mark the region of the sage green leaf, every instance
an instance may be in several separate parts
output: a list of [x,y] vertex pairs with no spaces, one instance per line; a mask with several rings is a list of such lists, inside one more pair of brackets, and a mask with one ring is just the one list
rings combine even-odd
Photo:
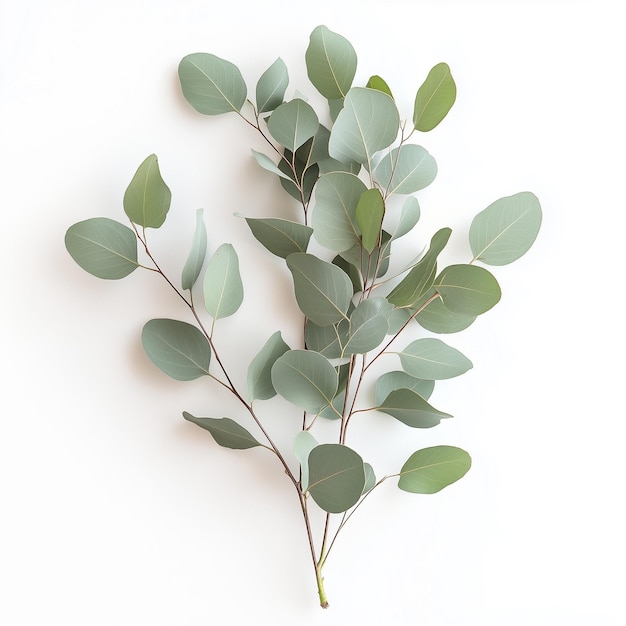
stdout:
[[294,452],[297,459],[300,464],[301,470],[301,488],[303,492],[307,491],[309,480],[309,471],[308,458],[311,451],[319,444],[310,432],[303,430],[296,435],[294,442]]
[[331,404],[325,407],[318,413],[319,417],[330,420],[336,420],[341,419],[345,402],[346,389],[344,389],[336,395]]
[[362,495],[364,495],[370,491],[375,487],[376,483],[376,478],[374,470],[372,466],[368,463],[364,463],[365,483],[363,488]]
[[345,251],[341,252],[341,256],[349,263],[360,269],[361,274],[366,277],[368,281],[385,275],[388,269],[391,249],[391,235],[384,230],[381,230],[381,241],[369,255],[365,253],[362,246],[358,244]]
[[406,144],[385,155],[375,169],[375,175],[380,185],[387,193],[410,194],[425,188],[433,182],[437,173],[437,166],[434,158],[421,146],[412,144]]
[[308,246],[310,238],[313,232],[312,228],[303,224],[277,218],[246,218],[249,227],[255,238],[268,250],[279,257],[284,258],[295,252],[305,252]]
[[252,149],[251,151],[255,159],[260,166],[264,169],[279,176],[280,177],[290,181],[293,179],[289,175],[285,173],[265,154]]
[[256,87],[256,100],[258,113],[263,113],[273,110],[282,104],[285,92],[289,82],[289,79],[287,67],[283,60],[279,57],[261,76],[258,81]]
[[301,408],[315,413],[332,402],[338,387],[338,374],[332,364],[323,355],[311,350],[289,350],[277,359],[271,369],[271,380],[275,390],[288,401]]
[[290,349],[283,339],[280,331],[276,331],[268,340],[260,351],[253,359],[248,367],[247,378],[248,397],[251,401],[259,399],[268,399],[274,397],[276,394],[271,378],[271,368],[277,359]]
[[354,162],[345,163],[329,157],[319,161],[319,169],[321,175],[333,172],[347,172],[356,175],[358,175],[361,169],[361,164]]
[[107,218],[91,218],[72,225],[67,231],[65,237],[65,247],[75,262],[84,270],[97,277],[105,279],[121,279],[133,272],[139,265],[137,261],[137,239],[133,230],[114,220]]
[[201,418],[195,417],[187,412],[183,412],[183,417],[187,420],[210,432],[214,439],[220,446],[232,449],[246,449],[262,446],[246,429],[230,418]]
[[439,411],[433,407],[423,398],[416,392],[410,389],[401,388],[390,392],[389,394],[377,408],[380,411],[391,415],[408,426],[415,428],[428,428],[436,426],[444,418],[448,418],[453,417],[446,413]]
[[424,309],[420,313],[416,315],[415,320],[425,329],[438,334],[447,334],[459,332],[469,327],[476,319],[476,315],[469,315],[451,311],[439,298],[434,300]]
[[489,265],[501,266],[513,262],[525,254],[534,242],[538,234],[542,220],[542,212],[540,204],[536,196],[530,192],[521,192],[511,196],[500,198],[474,217],[470,227],[469,236],[470,244],[474,259]]
[[323,246],[336,252],[342,252],[356,244],[360,244],[360,231],[356,218],[356,208],[362,195],[367,189],[364,183],[355,175],[345,172],[332,172],[321,176],[315,188],[315,205],[313,211],[311,224],[314,230],[316,240]]
[[209,373],[209,366],[211,358],[211,349],[208,341],[198,328],[185,322],[168,319],[152,319],[144,325],[141,338],[143,347],[147,355],[154,364],[166,374],[175,380],[184,381],[194,380]]
[[342,109],[344,105],[344,97],[340,98],[328,100],[329,111],[330,117],[333,123],[336,121],[337,117]]
[[139,167],[124,194],[123,203],[125,214],[136,224],[145,227],[159,228],[164,222],[171,203],[171,193],[161,176],[157,158],[154,154],[146,158]]
[[243,300],[243,287],[239,270],[239,261],[236,252],[231,244],[222,244],[213,255],[206,268],[204,278],[204,298],[207,311],[215,320],[233,315],[239,308]]
[[314,136],[318,130],[319,122],[317,115],[312,107],[302,99],[296,98],[277,107],[271,115],[268,121],[268,129],[273,138],[283,146],[293,152]]
[[439,293],[446,307],[454,312],[470,316],[477,316],[489,310],[500,300],[501,292],[498,282],[492,274],[484,268],[478,266],[466,264],[459,264],[446,267],[435,280],[434,285],[435,290]]
[[307,348],[318,352],[329,359],[337,359],[341,357],[348,339],[349,319],[343,319],[337,324],[323,326],[319,326],[310,320],[307,320],[305,332],[305,344]]
[[284,158],[279,161],[278,168],[285,175],[280,179],[281,187],[300,203],[304,202],[308,203],[311,197],[312,192],[319,175],[319,168],[317,164],[309,165],[296,157],[295,164],[295,175],[291,168],[290,164],[292,160],[292,152],[286,149],[284,150]]
[[348,40],[321,24],[313,30],[310,36],[310,41],[305,54],[305,59],[308,77],[317,90],[326,98],[330,100],[342,98],[348,93],[356,72],[357,62],[357,56],[355,50]]
[[379,346],[387,334],[389,324],[388,319],[394,307],[384,298],[377,298],[371,297],[361,301],[351,314],[348,335],[348,340],[344,348],[344,354],[365,353]]
[[308,457],[309,467],[309,492],[314,501],[325,511],[329,513],[341,513],[349,509],[356,504],[362,495],[365,484],[365,475],[364,464],[360,455],[347,446],[339,444],[322,444],[312,449]]
[[417,92],[414,107],[413,122],[416,129],[423,132],[429,131],[436,127],[445,117],[456,100],[456,86],[449,67],[446,63],[439,63],[431,69],[426,79]]
[[356,209],[356,220],[362,234],[362,245],[370,254],[380,240],[382,223],[385,212],[385,205],[380,190],[376,188],[365,190],[359,199]]
[[353,289],[355,294],[361,291],[363,287],[361,276],[359,269],[352,263],[343,258],[341,255],[336,255],[331,262],[341,268],[349,277],[353,285]]
[[371,89],[375,89],[384,93],[388,95],[393,98],[393,95],[387,83],[381,77],[377,75],[372,75],[368,81],[366,87]]
[[391,392],[400,389],[407,389],[413,391],[421,396],[424,400],[428,400],[434,390],[435,382],[432,380],[417,379],[402,371],[390,371],[380,376],[376,382],[375,389],[375,401],[379,406]]
[[436,338],[422,338],[411,343],[399,354],[403,369],[413,377],[429,380],[439,380],[452,378],[460,375],[472,368],[472,362],[459,351]]
[[467,452],[459,448],[451,446],[436,446],[416,451],[411,455],[402,468],[399,475],[398,487],[406,492],[425,494],[431,494],[439,491],[460,479],[467,473],[471,466],[471,458]]
[[184,57],[179,64],[178,73],[184,97],[198,112],[208,115],[217,115],[230,112],[239,112],[246,100],[247,90],[245,82],[237,66],[228,61],[208,53],[194,53]]
[[418,200],[413,196],[408,196],[405,200],[402,206],[400,218],[392,237],[394,239],[398,239],[409,233],[418,222],[419,221],[421,212]]
[[432,287],[435,277],[436,271],[437,257],[446,245],[452,231],[448,228],[443,228],[436,232],[430,243],[429,249],[422,258],[387,296],[388,301],[399,307],[409,307],[415,305]]
[[319,259],[313,255],[305,253],[293,253],[287,257],[286,261],[293,277],[296,300],[301,311],[317,325],[326,326],[336,323],[345,318],[350,305],[353,292],[352,283],[346,274],[337,266]]
[[398,132],[400,120],[398,111],[393,99],[386,94],[373,89],[355,87],[350,90],[345,99],[344,106],[333,125],[329,142],[329,155],[339,161],[348,162],[355,161],[365,165],[370,169],[373,155],[377,152],[389,146],[395,139]]
[[198,209],[196,213],[196,227],[192,241],[191,249],[183,269],[182,276],[182,287],[184,291],[192,288],[200,274],[206,256],[207,244],[207,234],[205,225],[203,219],[203,209]]

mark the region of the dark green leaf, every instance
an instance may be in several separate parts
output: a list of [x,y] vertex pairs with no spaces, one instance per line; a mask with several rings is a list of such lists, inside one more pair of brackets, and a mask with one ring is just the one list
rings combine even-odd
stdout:
[[192,246],[182,272],[182,286],[183,290],[191,289],[199,276],[205,259],[207,247],[207,234],[205,225],[203,219],[203,209],[198,209],[196,215],[196,227],[192,241]]
[[472,362],[459,351],[436,338],[422,338],[411,343],[399,354],[402,365],[405,371],[412,376],[427,380],[441,380],[456,377],[471,369]]
[[428,428],[438,425],[441,419],[453,417],[451,415],[437,410],[416,392],[410,389],[400,388],[391,392],[377,408],[378,410],[391,415],[408,426],[415,428]]
[[400,489],[411,493],[430,494],[438,492],[463,477],[471,467],[471,459],[468,453],[459,448],[448,446],[436,446],[416,451],[411,455],[401,469],[398,485]]
[[440,294],[446,307],[454,312],[470,316],[477,316],[489,310],[500,300],[501,290],[495,278],[488,270],[474,265],[464,264],[460,264],[446,267],[435,280],[434,285],[435,290]]
[[446,63],[439,63],[431,69],[425,81],[419,89],[415,100],[413,120],[415,129],[424,132],[432,130],[444,119],[454,103],[456,98],[456,86],[449,67]]
[[145,227],[159,228],[164,222],[171,203],[171,193],[161,176],[156,155],[153,154],[145,159],[136,172],[125,192],[123,202],[125,213],[136,224]]
[[249,227],[255,238],[268,250],[279,257],[284,258],[295,252],[305,252],[308,246],[310,238],[313,232],[311,227],[298,223],[276,218],[246,218]]
[[359,269],[352,263],[343,258],[340,254],[333,258],[332,263],[342,269],[349,277],[353,285],[354,293],[357,293],[363,289],[363,286]]
[[236,422],[229,418],[197,418],[187,412],[183,412],[183,417],[187,420],[210,432],[216,442],[221,446],[232,449],[247,449],[260,446],[262,445],[243,427]]
[[270,337],[261,350],[254,358],[249,365],[247,375],[247,381],[248,395],[250,400],[263,399],[269,399],[276,395],[276,391],[272,383],[271,376],[271,368],[277,359],[290,349],[288,345],[283,341],[280,331],[277,331]]
[[380,240],[382,223],[385,212],[385,204],[379,189],[376,188],[365,190],[359,199],[356,209],[356,220],[362,234],[362,245],[370,254]]
[[282,104],[284,96],[289,80],[287,67],[282,59],[278,58],[260,77],[256,87],[256,97],[257,109],[259,113],[269,112],[273,110]]
[[237,254],[231,244],[222,244],[217,250],[207,265],[204,278],[204,293],[205,305],[208,312],[215,320],[230,316],[238,310],[243,300],[243,287],[239,271],[239,263]]

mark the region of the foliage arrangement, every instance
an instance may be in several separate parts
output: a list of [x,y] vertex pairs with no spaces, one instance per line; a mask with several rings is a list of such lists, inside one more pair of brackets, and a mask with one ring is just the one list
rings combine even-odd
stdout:
[[[197,212],[196,230],[179,281],[165,275],[148,245],[148,229],[163,226],[172,200],[155,155],[148,156],[136,171],[124,195],[123,205],[130,227],[107,217],[90,218],[69,227],[64,241],[69,254],[85,271],[104,279],[120,279],[140,268],[159,274],[178,295],[191,316],[190,321],[157,318],[146,322],[140,337],[147,356],[164,373],[181,382],[205,377],[237,398],[253,432],[231,417],[198,417],[184,411],[183,418],[209,431],[218,445],[238,450],[262,447],[275,456],[282,475],[291,482],[303,516],[321,607],[328,606],[322,574],[336,539],[361,503],[383,484],[395,478],[399,488],[409,493],[432,494],[462,478],[471,466],[469,453],[450,444],[418,449],[392,473],[378,478],[374,468],[347,444],[349,428],[362,412],[381,412],[413,429],[431,428],[452,416],[429,404],[435,381],[458,377],[473,366],[466,356],[437,336],[463,331],[501,299],[498,280],[484,266],[507,265],[522,256],[533,244],[543,219],[538,199],[528,191],[498,199],[474,217],[468,233],[473,259],[438,269],[438,257],[450,239],[451,228],[440,228],[399,274],[390,272],[393,243],[410,233],[419,222],[421,208],[414,194],[429,185],[438,173],[435,159],[420,145],[409,142],[416,132],[430,132],[444,119],[456,99],[456,84],[445,62],[432,68],[416,94],[411,123],[402,120],[389,86],[380,76],[372,76],[365,86],[354,86],[358,57],[347,39],[320,25],[311,34],[305,58],[309,80],[328,103],[327,127],[303,94],[284,101],[289,81],[287,66],[279,57],[258,79],[254,101],[238,68],[228,61],[208,53],[189,54],[178,65],[182,93],[194,109],[205,115],[235,113],[267,142],[268,154],[252,150],[258,165],[273,175],[301,208],[300,222],[271,217],[245,218],[253,237],[270,253],[284,260],[280,270],[290,274],[304,329],[301,345],[288,346],[279,329],[266,339],[247,368],[247,389],[238,389],[218,347],[218,320],[236,314],[245,297],[236,250],[230,243],[220,245],[207,259],[208,239],[201,208]],[[293,449],[279,450],[263,422],[263,401],[278,395],[295,407],[294,421],[286,426],[293,432]],[[335,420],[334,440],[317,441],[319,420]],[[395,367],[376,377],[372,365],[388,354]],[[312,526],[312,505],[324,511],[319,537]],[[310,252],[312,236],[322,254]],[[201,291],[204,311],[195,301]]]

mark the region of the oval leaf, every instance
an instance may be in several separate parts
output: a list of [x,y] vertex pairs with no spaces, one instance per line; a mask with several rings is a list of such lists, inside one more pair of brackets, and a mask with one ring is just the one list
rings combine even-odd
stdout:
[[417,379],[402,371],[392,371],[384,374],[378,378],[375,388],[375,400],[378,405],[382,404],[385,399],[391,392],[400,389],[409,389],[420,395],[423,399],[428,400],[434,389],[435,381],[429,380]]
[[217,115],[229,112],[239,112],[246,100],[247,90],[245,82],[238,68],[230,62],[208,53],[195,53],[184,57],[179,64],[178,72],[183,93],[188,102],[200,113],[208,115]]
[[316,412],[332,402],[338,387],[338,375],[336,370],[326,358],[320,354],[311,350],[289,350],[276,360],[271,370],[271,380],[275,390],[283,397],[297,406],[311,412]]
[[309,473],[308,458],[310,453],[318,444],[315,438],[307,431],[300,431],[296,436],[294,442],[294,453],[301,466],[301,478],[300,482],[302,491],[304,492],[308,489],[309,477]]
[[472,368],[472,362],[459,351],[436,338],[422,338],[411,343],[399,354],[402,366],[407,373],[414,377],[429,380],[439,380],[452,378],[460,375]]
[[348,332],[349,324],[348,319],[344,319],[337,324],[325,326],[319,326],[310,320],[307,321],[305,332],[305,341],[307,349],[310,349],[320,353],[328,359],[336,359],[341,358],[344,352],[344,347],[348,339]]
[[290,151],[294,152],[308,140],[315,136],[319,126],[319,121],[317,115],[312,107],[301,99],[297,98],[277,107],[271,115],[268,122],[268,128],[270,133],[275,140]]
[[196,215],[196,227],[192,241],[192,246],[182,273],[182,286],[183,290],[191,289],[199,276],[206,256],[207,244],[207,234],[205,225],[203,219],[203,209],[198,209]]
[[143,347],[150,360],[160,369],[169,376],[177,380],[184,381],[194,380],[209,373],[209,367],[211,356],[211,350],[208,341],[198,328],[185,322],[168,319],[152,319],[144,325],[141,338]]
[[468,315],[452,311],[438,298],[433,301],[414,318],[425,329],[438,334],[449,334],[458,332],[467,328],[476,320],[476,315]]
[[187,412],[183,412],[183,417],[187,420],[210,432],[216,442],[221,446],[232,449],[248,449],[262,445],[243,427],[236,422],[229,418],[197,418]]
[[393,95],[387,83],[381,77],[377,75],[371,76],[366,85],[367,88],[375,89],[384,93],[388,95],[393,98]]
[[282,104],[284,96],[289,80],[287,66],[281,58],[278,58],[260,77],[256,87],[256,100],[258,113],[262,113],[271,111]]
[[156,155],[153,154],[145,159],[139,167],[124,194],[123,203],[125,213],[134,223],[145,227],[159,228],[164,222],[171,203],[171,193],[161,176]]
[[72,225],[67,231],[65,237],[65,245],[67,250],[76,263],[84,270],[97,277],[105,279],[120,279],[128,275],[140,266],[137,261],[137,239],[133,230],[114,220],[107,218],[92,218]]
[[449,67],[446,63],[439,63],[431,69],[426,79],[418,91],[415,99],[413,120],[415,129],[424,132],[429,131],[436,127],[445,117],[456,100],[456,86]]
[[410,389],[402,388],[390,392],[389,394],[377,408],[377,410],[391,415],[408,426],[415,428],[428,428],[436,426],[444,418],[448,418],[453,417],[446,413],[439,411],[433,407],[423,398],[416,392]]
[[368,463],[364,463],[365,481],[362,493],[363,495],[370,491],[375,487],[376,483],[376,478],[374,470],[372,466]]
[[434,285],[435,290],[440,294],[446,307],[454,312],[469,316],[477,316],[489,310],[500,300],[501,292],[498,282],[488,270],[474,265],[460,264],[446,267],[435,280]]
[[355,309],[350,316],[350,321],[348,333],[348,340],[344,349],[344,354],[363,354],[379,346],[387,334],[389,324],[388,320],[393,308],[384,298],[369,298],[362,301]]
[[313,228],[305,225],[277,218],[246,218],[249,227],[255,238],[268,250],[279,257],[284,258],[295,252],[305,252],[308,246],[310,238],[313,232]]
[[230,316],[238,310],[243,300],[243,287],[239,271],[239,263],[237,254],[231,244],[222,244],[217,250],[209,262],[205,271],[204,282],[204,295],[206,310],[215,320]]
[[356,72],[357,62],[357,56],[355,50],[348,40],[324,26],[320,25],[314,29],[310,36],[310,41],[305,54],[305,59],[308,77],[317,90],[326,98],[330,100],[343,98],[349,91]]
[[379,242],[381,234],[382,223],[385,212],[385,205],[380,191],[377,187],[366,191],[362,194],[357,204],[356,211],[356,220],[362,234],[362,245],[370,254]]
[[353,161],[370,166],[375,153],[389,146],[396,139],[400,120],[398,111],[393,99],[386,94],[377,90],[357,87],[351,89],[345,99],[344,106],[333,125],[329,142],[329,153],[331,157],[343,162],[349,162]]
[[271,376],[271,368],[277,359],[290,349],[288,345],[283,341],[280,331],[276,331],[268,340],[261,350],[254,358],[248,367],[247,378],[248,395],[250,400],[261,399],[269,399],[276,395],[276,391],[272,383]]
[[420,145],[407,144],[394,149],[382,159],[376,168],[375,173],[378,181],[387,194],[397,193],[402,194],[409,194],[425,188],[433,182],[437,173],[437,166],[434,158]]
[[413,196],[408,196],[405,200],[402,206],[400,218],[396,228],[392,236],[393,239],[398,239],[409,233],[418,222],[419,221],[421,212],[418,200]]
[[534,242],[538,234],[542,220],[542,212],[540,204],[536,196],[530,192],[521,192],[517,194],[499,199],[475,216],[471,224],[469,234],[470,245],[475,260],[479,260],[486,264],[498,266],[513,262],[525,254]]
[[341,513],[349,509],[357,503],[363,492],[365,484],[365,473],[363,460],[356,452],[346,446],[338,444],[323,444],[314,448],[310,453],[308,458],[309,466],[309,492],[314,501],[325,511],[329,513]]
[[451,446],[437,446],[419,450],[412,454],[403,466],[399,475],[398,488],[411,493],[430,494],[438,492],[463,477],[471,467],[471,458],[467,452],[459,448]]
[[314,255],[303,253],[295,253],[288,256],[286,260],[293,277],[296,300],[301,311],[318,326],[328,326],[347,318],[346,314],[350,305],[353,293],[352,284],[347,275],[337,266],[319,259]]

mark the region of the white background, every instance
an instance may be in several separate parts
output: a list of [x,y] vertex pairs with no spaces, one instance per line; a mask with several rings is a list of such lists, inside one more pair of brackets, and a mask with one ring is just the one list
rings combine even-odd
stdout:
[[[10,626],[45,625],[366,624],[477,625],[616,625],[626,623],[625,590],[623,286],[625,87],[625,2],[480,2],[348,1],[229,3],[187,0],[1,1],[0,154],[1,163],[2,381],[0,424],[0,623]],[[234,211],[254,216],[287,215],[294,209],[273,178],[254,164],[249,149],[264,146],[237,116],[202,117],[181,97],[176,72],[179,60],[190,52],[211,52],[238,64],[253,95],[256,78],[280,55],[292,75],[288,96],[296,89],[314,96],[303,65],[309,34],[320,23],[349,38],[359,55],[358,84],[379,73],[389,82],[404,117],[411,117],[414,92],[435,62],[447,61],[459,86],[457,102],[443,125],[418,139],[438,160],[439,177],[420,197],[423,218],[413,245],[444,225],[454,229],[449,258],[467,262],[466,231],[472,216],[497,198],[527,189],[537,194],[545,211],[542,230],[533,250],[514,265],[493,269],[503,288],[502,302],[465,332],[446,338],[475,362],[470,374],[438,386],[432,403],[456,417],[427,432],[371,416],[355,427],[352,442],[381,474],[393,473],[413,449],[440,442],[464,447],[473,455],[474,467],[463,480],[435,496],[411,496],[387,484],[363,506],[342,534],[325,572],[331,609],[320,610],[298,505],[288,480],[264,450],[237,452],[217,447],[208,433],[182,420],[181,412],[242,418],[232,401],[208,382],[175,383],[155,369],[140,349],[140,328],[150,317],[186,317],[180,302],[153,275],[138,271],[123,281],[100,281],[79,270],[64,249],[63,235],[70,224],[97,215],[124,220],[120,199],[143,158],[155,152],[174,199],[165,228],[153,235],[153,250],[175,279],[186,256],[197,208],[204,207],[211,250],[230,240],[239,252],[247,299],[237,316],[219,323],[216,339],[239,385],[249,360],[276,328],[293,344],[300,331],[288,319],[295,309],[281,261],[262,251]],[[281,402],[269,401],[263,408],[269,429],[288,447],[294,419]]]

